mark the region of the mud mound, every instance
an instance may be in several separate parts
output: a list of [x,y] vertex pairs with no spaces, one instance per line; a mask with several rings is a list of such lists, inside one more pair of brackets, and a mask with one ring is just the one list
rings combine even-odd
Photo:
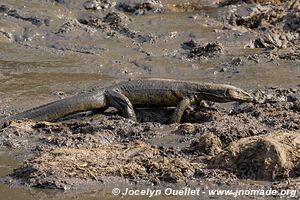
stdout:
[[286,32],[299,32],[299,5],[295,4],[285,4],[285,6],[268,6],[256,7],[252,8],[252,12],[245,16],[237,15],[236,22],[236,26],[243,26],[247,27],[251,29],[270,30],[276,33],[275,30]]
[[93,147],[103,143],[110,143],[116,140],[116,134],[108,127],[106,128],[98,124],[98,128],[90,123],[86,122],[75,122],[59,123],[39,122],[35,122],[27,120],[19,120],[15,121],[12,121],[8,127],[1,130],[0,143],[1,146],[7,146],[13,148],[18,148],[25,147],[28,149],[34,149],[38,145],[42,144],[46,144],[50,146],[55,146],[62,147],[60,146],[75,147]]
[[[229,111],[220,107],[205,109],[199,109],[188,114],[185,119],[196,124],[192,131],[189,131],[188,135],[207,134],[212,133],[220,139],[223,145],[228,145],[232,142],[241,138],[263,134],[269,133],[275,130],[290,130],[292,131],[300,129],[300,113],[297,111],[300,98],[300,90],[275,88],[271,89],[259,90],[252,93],[257,102],[251,103],[235,104]],[[186,134],[185,130],[181,130],[181,134]]]
[[193,141],[189,147],[183,150],[186,153],[201,154],[203,153],[209,155],[214,156],[221,152],[222,150],[222,144],[219,138],[215,135],[211,133],[209,133],[202,136],[197,140]]
[[208,43],[203,46],[202,46],[195,41],[193,40],[189,40],[191,41],[185,42],[182,44],[182,48],[188,50],[187,57],[191,59],[198,59],[210,57],[213,57],[217,55],[223,54],[223,45],[218,42],[216,42]]
[[163,11],[163,6],[160,0],[119,0],[117,4],[117,8],[123,11],[132,13],[136,15],[142,15],[150,13],[159,13]]
[[80,118],[81,122],[75,120],[70,122],[54,123],[19,121],[12,124],[4,129],[0,130],[0,145],[8,146],[4,144],[10,143],[19,146],[25,141],[24,138],[34,138],[48,145],[73,147],[80,146],[91,147],[100,143],[109,143],[117,141],[124,141],[145,140],[154,137],[160,138],[162,134],[166,130],[172,134],[181,135],[189,140],[194,139],[195,135],[200,136],[208,134],[212,134],[218,137],[223,145],[227,145],[241,138],[267,133],[276,130],[300,130],[300,115],[299,111],[300,93],[300,89],[285,89],[275,88],[271,89],[260,90],[253,92],[256,102],[252,103],[234,104],[228,109],[223,108],[221,104],[211,104],[206,108],[200,107],[193,110],[187,110],[183,117],[182,124],[177,128],[173,125],[163,125],[173,112],[173,108],[165,109],[141,109],[137,110],[137,116],[139,121],[144,123],[133,123],[115,113],[108,115],[97,114],[92,117],[86,117]]
[[[238,7],[231,17],[229,23],[234,26],[242,26],[250,29],[256,32],[258,36],[249,46],[252,48],[265,48],[269,54],[272,59],[277,58],[294,60],[298,60],[299,58],[300,43],[299,39],[300,21],[300,5],[299,1],[293,0],[289,0],[281,3],[280,1],[274,3],[279,5],[264,5],[260,4],[254,5],[249,7],[247,12],[244,11],[242,7]],[[271,3],[274,4],[273,0]]]
[[256,102],[239,104],[232,104],[230,108],[208,102],[206,106],[187,110],[183,118],[184,123],[167,125],[146,120],[150,118],[154,118],[163,122],[172,114],[172,108],[164,109],[136,109],[138,118],[142,122],[134,122],[109,112],[92,116],[81,115],[57,123],[24,121],[14,121],[5,128],[0,130],[0,146],[24,149],[34,155],[11,175],[11,179],[34,187],[69,189],[80,185],[103,184],[111,177],[132,183],[138,183],[142,185],[156,184],[158,187],[173,184],[177,186],[184,186],[192,182],[199,185],[203,179],[208,180],[213,184],[240,184],[236,177],[269,180],[283,180],[287,178],[299,177],[299,158],[297,150],[299,144],[300,114],[298,110],[300,97],[300,89],[288,89],[271,88],[252,92]]
[[273,180],[287,178],[296,175],[295,170],[299,170],[299,158],[300,132],[275,132],[277,133],[272,133],[261,136],[256,136],[248,138],[243,138],[236,142],[234,142],[221,153],[211,160],[211,167],[224,169],[236,173],[241,178],[248,178],[262,180]]
[[131,30],[127,27],[127,22],[131,20],[131,19],[124,14],[123,13],[115,12],[111,12],[101,18],[102,17],[89,16],[78,19],[79,23],[80,23],[89,27],[95,28],[101,30],[109,36],[119,37],[124,36],[132,39],[142,43],[145,42],[153,41],[154,39],[155,38],[150,35],[143,35],[138,33],[137,31]]
[[281,4],[284,0],[225,0],[221,2],[220,1],[220,6],[224,6],[238,4],[242,3],[253,4],[253,3],[258,4],[256,3],[263,4],[268,4],[277,5]]
[[49,25],[49,20],[45,19],[38,18],[36,17],[29,16],[28,17],[29,13],[21,13],[21,12],[6,5],[0,5],[0,13],[5,13],[5,14],[14,18],[26,21],[31,23],[36,26],[47,25],[45,26]]
[[89,0],[85,2],[84,3],[83,5],[85,9],[90,10],[103,10],[111,7],[115,5],[115,2],[106,0]]
[[[38,156],[27,162],[20,168],[14,171],[11,176],[21,180],[32,186],[46,188],[57,182],[57,180],[76,179],[90,179],[100,181],[103,177],[112,176],[124,177],[133,181],[148,180],[156,185],[162,181],[171,183],[175,183],[179,180],[183,180],[187,181],[194,175],[195,167],[190,163],[184,159],[176,157],[170,157],[162,156],[162,152],[158,149],[142,142],[137,141],[132,143],[104,145],[100,145],[96,148],[85,149],[77,148],[60,148],[45,150],[41,152]],[[63,182],[56,185],[56,188],[65,188]]]

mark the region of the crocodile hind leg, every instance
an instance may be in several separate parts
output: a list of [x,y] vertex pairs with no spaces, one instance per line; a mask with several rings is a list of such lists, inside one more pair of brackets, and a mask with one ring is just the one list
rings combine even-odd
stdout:
[[116,108],[121,111],[123,116],[127,118],[131,119],[134,121],[136,121],[136,115],[132,105],[130,101],[126,96],[121,93],[120,92],[111,90],[112,91],[105,91],[105,95],[108,105],[109,105]]
[[193,97],[188,97],[184,98],[184,99],[180,101],[171,117],[168,121],[170,123],[178,123],[180,122],[183,115],[187,108],[196,102],[196,99]]

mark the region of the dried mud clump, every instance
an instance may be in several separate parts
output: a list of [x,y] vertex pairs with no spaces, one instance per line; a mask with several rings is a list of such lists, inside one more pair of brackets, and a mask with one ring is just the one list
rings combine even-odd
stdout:
[[193,176],[195,171],[195,167],[185,159],[177,157],[166,157],[162,156],[162,151],[143,142],[136,141],[131,143],[117,144],[101,145],[96,148],[60,148],[44,150],[37,156],[27,162],[21,167],[14,171],[11,176],[20,180],[32,186],[45,188],[54,187],[53,183],[55,183],[55,188],[66,189],[64,182],[59,183],[58,180],[62,180],[67,181],[70,185],[70,180],[84,180],[89,179],[101,182],[102,178],[112,176],[123,177],[132,181],[139,181],[143,180],[151,182],[156,185],[162,181],[172,183],[176,183],[180,180],[188,181]]
[[155,184],[159,187],[172,184],[177,186],[191,183],[200,184],[203,179],[222,184],[236,184],[238,179],[233,177],[263,180],[284,180],[288,178],[294,179],[299,177],[299,145],[300,115],[299,108],[300,92],[299,88],[289,89],[271,88],[252,92],[255,101],[241,104],[233,103],[231,108],[217,104],[196,108],[185,113],[182,124],[165,125],[151,121],[145,122],[142,118],[156,115],[157,119],[168,119],[173,112],[171,108],[165,109],[136,110],[141,122],[133,122],[114,113],[106,113],[89,116],[82,116],[78,119],[67,119],[67,121],[53,123],[25,121],[20,120],[11,122],[8,126],[0,130],[0,146],[24,149],[31,153],[30,158],[10,175],[10,180],[37,187],[71,189],[83,184],[88,185],[92,182],[103,186],[110,177],[141,185]]
[[299,100],[295,102],[294,103],[292,107],[293,110],[299,112],[300,112],[300,100]]
[[126,25],[127,27],[127,22],[130,21],[130,18],[126,16],[126,15],[122,13],[110,12],[102,18],[98,17],[93,17],[91,16],[86,18],[82,18],[78,20],[80,23],[88,26],[105,30],[108,29],[118,30],[119,29],[125,29]]
[[101,10],[109,8],[115,5],[115,2],[113,2],[106,0],[89,0],[85,2],[84,3],[83,5],[85,9],[90,10]]
[[225,0],[219,3],[220,6],[225,6],[239,4],[243,3],[252,4],[266,4],[279,5],[285,0]]
[[219,138],[215,135],[211,133],[209,133],[202,136],[197,140],[194,140],[188,148],[184,149],[184,152],[187,153],[197,154],[201,154],[203,153],[207,155],[214,156],[221,152],[222,150],[222,144]]
[[163,6],[160,0],[120,0],[117,4],[117,8],[123,11],[132,13],[136,15],[142,15],[150,13],[159,13],[163,11]]
[[102,30],[105,33],[109,36],[119,37],[124,36],[132,39],[137,41],[141,43],[153,41],[154,37],[151,35],[143,35],[136,31],[129,29],[126,23],[131,21],[131,20],[128,16],[123,13],[117,12],[110,12],[101,18],[92,16],[80,18],[78,21],[82,24],[87,26],[90,27]]
[[[108,128],[101,126],[101,124],[93,125],[91,123],[81,122],[56,123],[44,122],[35,122],[27,120],[19,120],[10,122],[9,126],[1,130],[0,143],[1,146],[6,146],[12,148],[18,148],[25,147],[29,149],[33,149],[36,145],[43,144],[53,147],[82,147],[89,148],[97,146],[101,144],[111,143],[116,140],[116,135],[113,131]],[[36,142],[29,142],[33,140]]]
[[187,57],[193,59],[198,59],[210,57],[213,57],[217,55],[223,54],[223,49],[224,49],[221,43],[217,42],[213,42],[206,44],[203,46],[199,45],[198,43],[193,40],[191,40],[182,44],[182,48],[188,50]]
[[237,11],[234,11],[229,22],[232,26],[242,26],[250,29],[256,32],[258,37],[248,45],[252,48],[265,48],[269,56],[273,59],[277,58],[284,59],[295,60],[299,60],[300,48],[300,42],[299,38],[300,30],[300,2],[296,0],[290,0],[282,2],[283,3],[278,2],[279,6],[273,3],[270,5],[259,4],[255,4],[249,7],[247,12],[243,11],[243,8],[237,6]]
[[25,21],[30,22],[34,25],[38,26],[45,25],[50,25],[47,23],[49,23],[48,19],[44,18],[45,19],[39,18],[38,18],[35,16],[30,16],[30,13],[25,13],[21,12],[21,10],[14,9],[6,5],[0,5],[0,13],[2,13],[11,17],[21,20]]
[[248,178],[260,180],[273,180],[287,178],[296,173],[290,173],[296,170],[299,160],[300,132],[277,132],[264,135],[241,139],[235,142],[234,142],[221,153],[211,160],[211,167],[225,169],[237,174],[241,178]]
[[122,26],[126,26],[126,24],[130,19],[126,15],[121,13],[111,12],[112,13],[108,13],[103,19],[103,22],[107,23],[112,27],[116,29],[117,27]]
[[249,103],[237,104],[227,111],[219,107],[215,110],[209,109],[204,110],[202,109],[190,113],[186,120],[193,122],[195,127],[191,134],[195,135],[197,134],[206,134],[211,133],[217,136],[221,141],[223,145],[228,145],[232,142],[240,139],[246,137],[269,133],[275,130],[285,130],[296,131],[300,130],[300,113],[297,112],[298,106],[298,102],[300,98],[300,89],[287,89],[273,88],[275,89],[256,90],[251,94],[255,98],[255,102]]
[[82,27],[82,23],[81,25],[77,20],[69,20],[67,21],[61,25],[61,26],[55,33],[56,35],[63,36],[65,34],[71,33],[73,31]]

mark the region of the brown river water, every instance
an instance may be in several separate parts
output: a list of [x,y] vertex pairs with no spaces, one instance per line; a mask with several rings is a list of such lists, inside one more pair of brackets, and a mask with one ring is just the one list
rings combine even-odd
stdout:
[[[162,13],[151,12],[141,15],[121,11],[114,8],[115,0],[109,1],[114,5],[106,9],[94,10],[86,10],[83,5],[86,1],[82,0],[77,1],[31,0],[21,1],[1,0],[0,6],[0,117],[75,94],[95,86],[106,86],[122,80],[145,78],[163,78],[222,83],[228,83],[249,90],[261,89],[266,87],[297,88],[300,82],[300,60],[276,59],[270,59],[266,56],[260,56],[265,50],[261,48],[251,49],[245,47],[255,37],[253,32],[231,30],[225,31],[223,21],[216,19],[225,11],[218,8],[213,1],[193,0],[189,1],[163,0],[162,4],[164,9]],[[0,184],[0,199],[24,200],[79,199],[89,200],[100,199],[118,199],[104,190],[75,195],[57,190],[26,188]],[[182,43],[193,40],[203,44],[217,41],[223,45],[223,54],[201,59],[193,59],[186,56],[187,50],[182,48]],[[0,153],[0,176],[4,177],[23,162],[22,153],[14,150],[3,149]],[[118,18],[116,24],[110,25],[104,24],[105,28],[96,28],[79,22],[80,20],[95,17],[103,18],[107,13],[116,12],[126,15]],[[241,59],[241,64],[233,65],[233,71],[221,69],[236,59]],[[143,199],[140,197],[128,197],[128,199]],[[166,199],[163,197],[153,197],[153,199]],[[248,57],[259,57],[252,60]],[[176,196],[170,199],[181,199]]]

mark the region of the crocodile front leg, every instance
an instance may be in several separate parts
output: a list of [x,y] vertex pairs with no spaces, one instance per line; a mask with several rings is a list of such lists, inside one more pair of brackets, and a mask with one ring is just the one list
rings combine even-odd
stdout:
[[187,108],[191,105],[196,103],[196,98],[194,97],[185,97],[184,99],[180,101],[171,117],[168,122],[171,123],[180,123],[182,117]]
[[124,95],[121,92],[113,90],[107,90],[106,92],[105,90],[105,95],[107,102],[110,106],[114,107],[121,111],[123,116],[127,118],[131,119],[134,121],[136,121],[136,115],[132,105],[129,99]]

